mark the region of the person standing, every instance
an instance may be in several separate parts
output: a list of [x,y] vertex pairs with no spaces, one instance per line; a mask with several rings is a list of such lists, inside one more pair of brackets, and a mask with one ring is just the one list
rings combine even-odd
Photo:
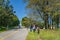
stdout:
[[37,32],[39,35],[40,32],[40,28],[38,26],[37,28]]
[[30,32],[32,32],[32,30],[33,26],[31,24],[30,28]]
[[19,30],[21,27],[21,25],[19,25]]
[[33,26],[33,32],[37,31],[36,30],[36,28],[34,24]]

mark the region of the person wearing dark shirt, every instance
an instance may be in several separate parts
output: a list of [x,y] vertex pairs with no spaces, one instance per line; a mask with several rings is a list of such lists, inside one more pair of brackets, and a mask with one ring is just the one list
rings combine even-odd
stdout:
[[31,24],[30,28],[30,32],[32,32],[32,30],[33,26]]

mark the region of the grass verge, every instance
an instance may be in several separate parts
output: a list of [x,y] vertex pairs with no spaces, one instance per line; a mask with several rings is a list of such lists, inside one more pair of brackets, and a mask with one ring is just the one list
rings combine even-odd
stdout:
[[4,30],[0,30],[0,33],[6,31]]
[[29,32],[28,36],[27,36],[26,40],[60,40],[60,30],[40,30],[40,34],[37,34],[37,32],[33,33],[35,32]]
[[39,39],[39,35],[35,32],[29,32],[29,33],[26,40],[38,40]]

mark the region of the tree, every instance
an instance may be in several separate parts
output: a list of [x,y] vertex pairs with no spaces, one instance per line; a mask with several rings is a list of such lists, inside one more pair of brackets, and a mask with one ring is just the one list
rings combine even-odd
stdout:
[[28,17],[24,17],[23,19],[22,17],[22,26],[29,27],[30,26],[30,22]]
[[[60,7],[60,0],[25,0],[26,2],[28,2],[27,7],[29,9],[29,8],[35,11],[31,11],[31,12],[37,12],[41,17],[44,20],[44,23],[45,23],[45,29],[46,29],[50,27],[48,25],[49,25],[49,18],[51,16],[52,19],[50,19],[53,22],[52,20],[54,19],[52,17],[55,14],[55,12],[57,12],[57,10],[59,10]],[[54,14],[52,15],[52,14]],[[53,12],[53,13],[52,13]]]
[[7,29],[7,26],[11,27],[12,26],[16,26],[20,24],[18,23],[20,23],[18,18],[17,17],[14,13],[16,12],[14,10],[13,12],[13,7],[14,6],[10,5],[10,1],[8,0],[0,0],[0,26],[6,27]]

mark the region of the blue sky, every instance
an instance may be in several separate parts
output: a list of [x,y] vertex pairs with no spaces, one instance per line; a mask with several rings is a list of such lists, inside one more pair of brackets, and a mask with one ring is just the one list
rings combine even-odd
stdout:
[[23,2],[23,0],[10,0],[10,4],[15,8],[13,9],[17,12],[15,13],[16,15],[19,19],[20,20],[27,15],[26,10],[25,6],[26,8],[26,3]]

